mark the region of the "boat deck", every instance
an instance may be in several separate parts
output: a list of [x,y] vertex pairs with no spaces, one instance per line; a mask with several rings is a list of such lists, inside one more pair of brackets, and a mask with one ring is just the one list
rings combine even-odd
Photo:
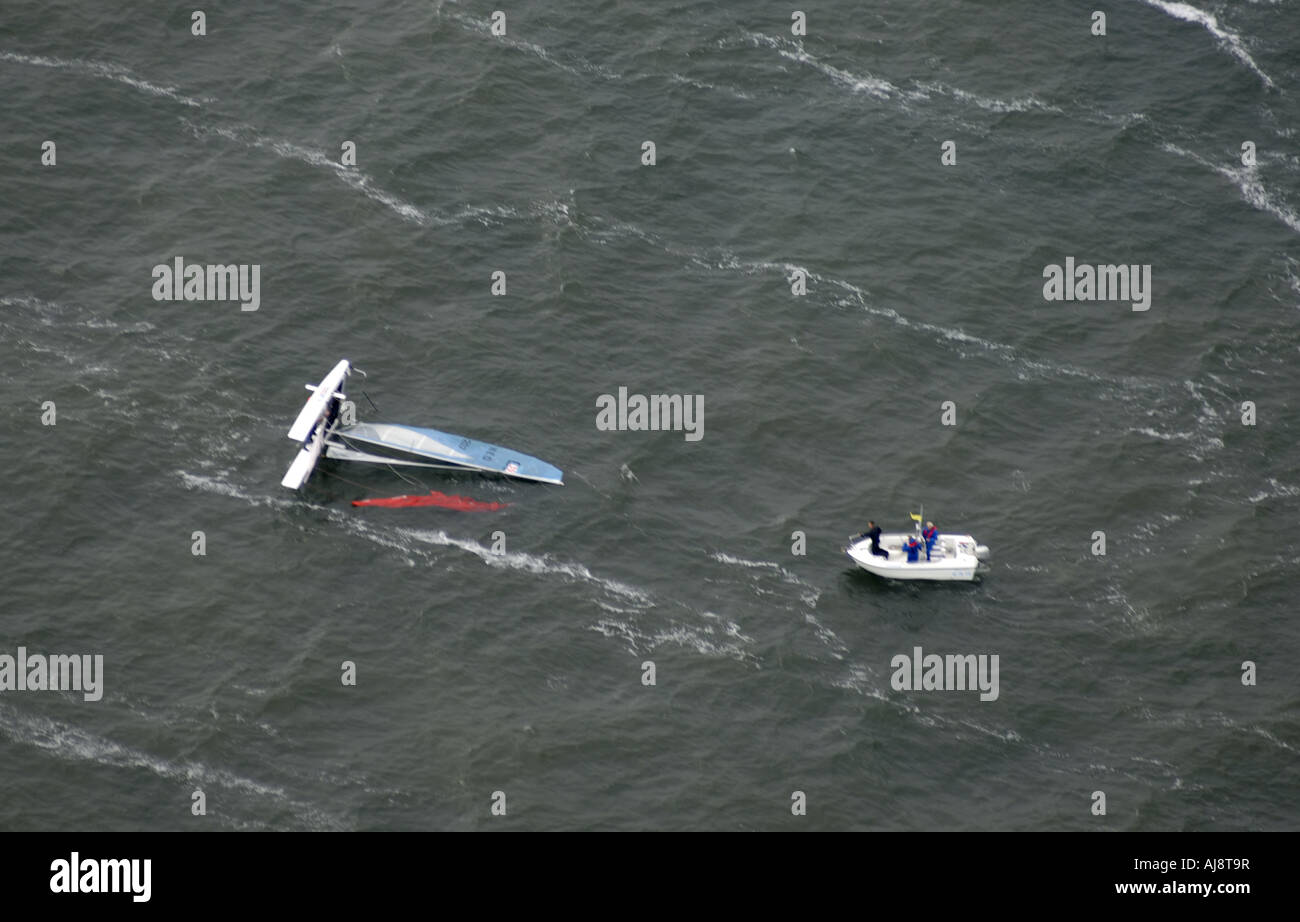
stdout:
[[[881,549],[889,552],[889,558],[891,562],[900,559],[906,561],[906,552],[903,547],[911,534],[886,533],[881,535],[880,545]],[[933,548],[930,555],[931,561],[936,560],[955,557],[957,553],[956,536],[946,536],[941,534]],[[926,554],[923,546],[920,553],[919,562],[926,562]],[[865,540],[860,542],[869,553],[870,542]],[[886,558],[878,558],[884,562]]]
[[903,546],[913,533],[886,533],[881,535],[880,547],[890,555],[886,557],[873,555],[869,539],[858,540],[845,550],[859,566],[879,576],[896,579],[945,580],[974,580],[982,568],[975,552],[976,544],[970,535],[940,535],[927,560],[923,548],[917,561],[909,561]]

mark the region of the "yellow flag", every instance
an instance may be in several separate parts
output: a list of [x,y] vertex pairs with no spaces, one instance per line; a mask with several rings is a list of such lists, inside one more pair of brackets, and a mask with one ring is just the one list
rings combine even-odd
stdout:
[[919,522],[922,520],[922,516],[919,514],[911,513],[910,516],[912,520]]

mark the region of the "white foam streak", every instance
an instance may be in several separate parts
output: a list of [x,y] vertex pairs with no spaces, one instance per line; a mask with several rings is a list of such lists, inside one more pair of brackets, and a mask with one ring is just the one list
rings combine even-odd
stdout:
[[1287,203],[1265,186],[1260,176],[1257,165],[1233,167],[1209,161],[1190,151],[1171,143],[1163,143],[1162,150],[1190,159],[1228,179],[1236,185],[1243,199],[1254,208],[1272,214],[1295,232],[1300,233],[1300,215]]
[[[261,135],[248,126],[229,128],[218,126],[201,126],[187,120],[183,123],[198,137],[210,133],[254,149],[267,149],[284,158],[293,159],[330,172],[347,185],[371,199],[384,205],[408,221],[422,226],[435,222],[431,216],[416,206],[397,197],[377,186],[371,177],[358,169],[341,164],[322,151]],[[456,223],[456,219],[440,219],[437,223]]]
[[[643,655],[652,652],[659,647],[669,643],[685,648],[692,649],[703,655],[734,659],[740,662],[750,662],[757,668],[759,664],[757,658],[737,643],[711,640],[707,635],[713,633],[710,628],[701,629],[680,624],[672,624],[667,628],[650,633],[642,630],[630,623],[613,618],[604,618],[592,625],[590,629],[607,637],[622,640],[633,655]],[[733,630],[728,630],[727,635],[746,642],[751,641],[732,626]]]
[[36,66],[67,70],[121,83],[148,94],[169,99],[194,108],[200,108],[203,102],[214,101],[209,98],[202,100],[180,93],[176,88],[152,83],[136,76],[123,66],[87,60],[73,60],[9,52],[0,52],[0,61],[8,61]]
[[53,311],[58,312],[64,309],[62,305],[31,296],[23,297],[14,297],[6,296],[0,298],[0,306],[13,307],[22,307],[31,308],[39,312]]
[[[329,172],[350,187],[368,198],[385,206],[407,221],[422,226],[432,225],[449,226],[472,221],[488,226],[523,217],[518,210],[509,206],[465,206],[452,215],[436,215],[398,197],[378,186],[372,177],[354,167],[345,166],[323,151],[262,135],[248,125],[229,127],[200,125],[188,120],[181,120],[195,136],[215,135],[253,149],[266,149],[283,158],[292,159]],[[534,204],[533,213],[544,217],[565,206],[561,203],[543,202]]]
[[655,603],[648,593],[618,581],[597,576],[582,564],[554,560],[545,555],[536,555],[520,552],[496,553],[489,548],[472,540],[453,537],[442,530],[394,529],[391,533],[372,527],[362,519],[325,507],[313,507],[298,498],[257,497],[221,478],[176,471],[187,487],[239,499],[252,505],[261,505],[287,509],[316,508],[326,513],[333,520],[355,535],[406,554],[418,549],[412,548],[411,541],[427,545],[459,549],[476,556],[489,566],[516,570],[541,575],[557,576],[592,584],[629,605],[642,609],[653,607]]
[[753,45],[775,50],[780,56],[812,68],[854,93],[865,93],[880,99],[897,98],[908,101],[928,101],[933,93],[945,95],[961,103],[999,114],[1018,112],[1039,111],[1061,114],[1062,110],[1030,96],[1007,100],[988,97],[940,83],[917,83],[915,89],[904,89],[884,79],[869,74],[858,75],[829,64],[805,50],[801,43],[760,33],[746,32],[746,36]]
[[732,86],[720,86],[688,77],[678,73],[674,72],[668,75],[670,80],[675,83],[703,90],[725,92],[739,99],[750,100],[752,96]]
[[918,87],[923,91],[936,92],[947,95],[961,102],[970,104],[987,111],[1000,114],[1039,111],[1057,114],[1065,114],[1059,107],[1042,102],[1032,95],[1008,100],[984,96],[940,83],[918,83]]
[[[577,66],[571,65],[560,60],[546,49],[538,44],[513,38],[508,36],[492,36],[493,40],[509,48],[529,54],[551,66],[575,76],[590,74],[609,81],[622,80],[622,75],[603,66],[576,58]],[[448,13],[448,18],[457,23],[481,34],[491,35],[491,23],[457,13]]]
[[798,576],[777,563],[768,561],[757,561],[733,556],[724,552],[715,552],[710,556],[718,562],[748,569],[767,570],[780,577],[783,582],[802,589],[801,600],[809,607],[814,609],[821,592],[817,587],[805,581]]
[[396,529],[397,533],[428,544],[456,548],[478,556],[487,566],[511,569],[542,575],[555,575],[578,581],[590,583],[628,603],[648,608],[654,605],[653,601],[647,593],[618,581],[597,576],[582,564],[551,560],[548,556],[516,552],[497,553],[475,541],[453,537],[442,531],[406,529]]
[[95,735],[71,725],[44,718],[25,715],[1,709],[0,733],[16,743],[33,746],[51,753],[57,758],[127,769],[142,769],[170,782],[195,783],[207,787],[217,786],[271,799],[289,806],[312,828],[345,829],[343,823],[312,806],[293,802],[282,788],[265,784],[198,762],[173,762]]
[[301,503],[290,499],[279,499],[271,497],[255,497],[236,486],[216,477],[205,475],[199,475],[179,470],[175,472],[187,487],[243,500],[251,505],[260,505],[283,508],[289,508],[301,505]]
[[1164,12],[1171,17],[1200,25],[1219,40],[1221,47],[1226,47],[1229,52],[1258,76],[1268,88],[1274,88],[1274,82],[1257,65],[1248,53],[1241,37],[1237,34],[1219,23],[1216,16],[1186,3],[1166,0],[1144,0],[1146,4]]
[[1300,487],[1283,484],[1274,478],[1268,478],[1269,489],[1263,490],[1249,497],[1247,501],[1252,504],[1256,504],[1265,500],[1277,498],[1279,499],[1300,496]]
[[804,50],[800,43],[776,38],[760,33],[745,33],[750,41],[757,47],[766,47],[774,50],[784,58],[813,68],[828,77],[834,82],[856,93],[866,93],[881,99],[889,99],[902,92],[890,82],[870,75],[859,76],[826,63]]

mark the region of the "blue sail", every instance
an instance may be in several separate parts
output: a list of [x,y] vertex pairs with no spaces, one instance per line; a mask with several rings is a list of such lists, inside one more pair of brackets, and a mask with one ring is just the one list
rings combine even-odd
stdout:
[[[514,450],[458,435],[427,428],[387,423],[359,423],[336,431],[334,438],[343,442],[346,447],[342,452],[335,446],[329,453],[331,457],[347,458],[424,466],[459,468],[485,471],[525,479],[557,484],[563,483],[561,470],[535,457]],[[370,455],[360,459],[355,454]]]

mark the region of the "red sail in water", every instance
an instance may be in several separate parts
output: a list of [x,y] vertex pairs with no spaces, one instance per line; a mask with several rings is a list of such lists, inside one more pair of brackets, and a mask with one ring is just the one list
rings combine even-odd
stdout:
[[484,502],[465,497],[445,494],[432,490],[429,495],[404,495],[386,498],[364,499],[351,502],[353,506],[409,507],[426,506],[435,506],[466,511],[488,511],[506,508],[510,503]]

